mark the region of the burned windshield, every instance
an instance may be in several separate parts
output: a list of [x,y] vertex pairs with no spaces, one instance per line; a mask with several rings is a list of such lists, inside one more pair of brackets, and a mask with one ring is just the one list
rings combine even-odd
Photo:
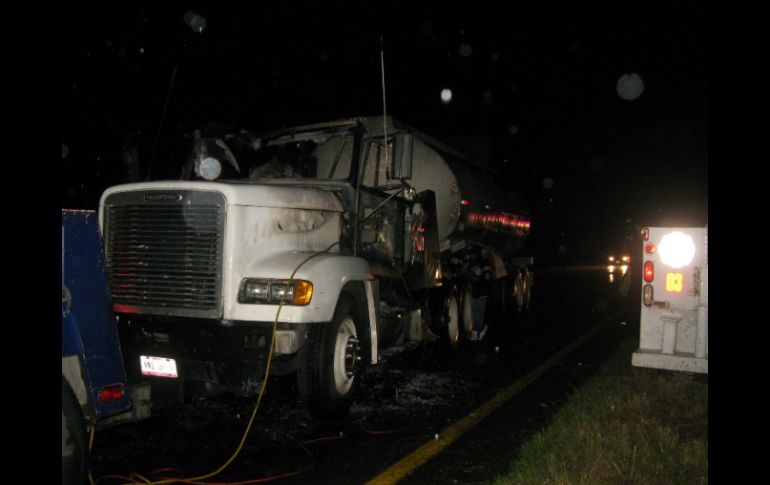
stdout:
[[200,168],[203,161],[210,162],[213,157],[221,166],[220,179],[260,180],[265,179],[302,179],[347,180],[350,176],[353,157],[353,132],[349,129],[336,129],[301,132],[290,132],[271,137],[259,137],[245,131],[229,134],[216,138],[209,138],[196,131],[189,164],[188,177],[201,176]]

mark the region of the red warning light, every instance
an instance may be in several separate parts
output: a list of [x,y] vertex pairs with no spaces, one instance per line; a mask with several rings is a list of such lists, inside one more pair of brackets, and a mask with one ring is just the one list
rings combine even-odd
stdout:
[[646,254],[653,254],[655,253],[657,249],[655,245],[653,243],[649,243],[647,244],[646,244],[644,249]]
[[644,264],[644,281],[650,283],[653,281],[654,277],[654,265],[652,261],[646,261]]

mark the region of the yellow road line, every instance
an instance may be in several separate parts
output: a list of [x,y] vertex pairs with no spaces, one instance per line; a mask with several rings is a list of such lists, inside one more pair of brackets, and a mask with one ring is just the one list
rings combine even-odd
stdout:
[[559,351],[546,361],[523,377],[501,391],[491,399],[451,426],[438,435],[438,438],[425,443],[412,453],[408,455],[369,481],[366,485],[385,485],[394,484],[411,473],[471,429],[505,403],[523,390],[596,333],[607,321],[594,327]]

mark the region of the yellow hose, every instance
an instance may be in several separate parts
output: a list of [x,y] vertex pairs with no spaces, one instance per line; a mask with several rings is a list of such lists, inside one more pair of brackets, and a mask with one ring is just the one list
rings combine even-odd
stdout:
[[[279,302],[279,304],[273,324],[271,342],[269,348],[268,356],[263,381],[259,391],[258,398],[244,433],[238,446],[233,454],[223,465],[213,472],[201,476],[183,479],[168,479],[152,482],[147,481],[147,485],[157,485],[183,481],[197,481],[206,479],[217,475],[227,468],[235,459],[241,451],[252,426],[265,391],[270,369],[277,330],[278,321],[284,302],[283,297]],[[310,255],[298,264],[290,276],[289,281],[291,282],[300,268],[311,259],[321,254],[326,253],[339,243],[337,241],[324,250]],[[91,442],[93,441],[94,427],[92,427],[91,434]],[[134,475],[146,480],[139,475],[135,474]],[[127,485],[134,485],[129,482]],[[93,485],[93,479],[90,483]],[[91,445],[89,442],[89,450]]]

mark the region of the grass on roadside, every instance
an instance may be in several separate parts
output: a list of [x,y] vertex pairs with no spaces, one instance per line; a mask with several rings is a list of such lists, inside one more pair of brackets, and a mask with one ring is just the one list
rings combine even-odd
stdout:
[[696,378],[676,372],[631,367],[631,358],[636,342],[628,340],[623,342],[596,374],[573,394],[548,427],[523,446],[507,474],[494,481],[495,485],[512,484],[708,484],[708,381],[702,377]]

